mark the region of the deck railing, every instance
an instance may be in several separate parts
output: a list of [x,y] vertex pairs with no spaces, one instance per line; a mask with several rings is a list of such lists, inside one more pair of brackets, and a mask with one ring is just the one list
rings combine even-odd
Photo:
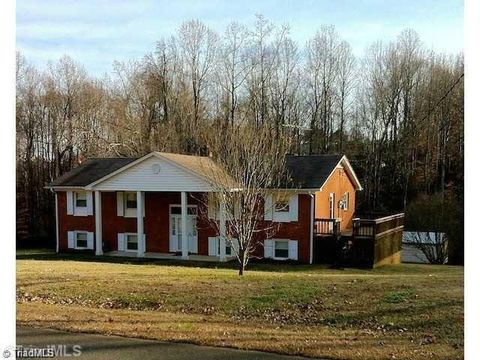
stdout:
[[404,220],[404,213],[398,213],[400,214],[391,215],[376,219],[371,219],[353,218],[353,237],[356,238],[366,237],[373,238],[378,238],[387,234],[393,231],[397,231],[399,228],[403,228]]
[[314,235],[338,235],[340,231],[340,219],[320,218],[316,218],[314,221]]

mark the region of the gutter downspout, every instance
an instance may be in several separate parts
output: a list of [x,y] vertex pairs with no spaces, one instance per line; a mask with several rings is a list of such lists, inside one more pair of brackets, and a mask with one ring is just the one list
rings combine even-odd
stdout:
[[309,193],[309,194],[311,198],[311,208],[310,213],[311,217],[310,228],[310,249],[309,260],[309,264],[313,264],[313,232],[315,216],[315,194]]
[[55,223],[56,235],[56,253],[59,253],[59,231],[58,212],[58,199],[57,192],[50,188],[50,192],[51,190],[54,194],[55,198],[55,219],[56,225]]

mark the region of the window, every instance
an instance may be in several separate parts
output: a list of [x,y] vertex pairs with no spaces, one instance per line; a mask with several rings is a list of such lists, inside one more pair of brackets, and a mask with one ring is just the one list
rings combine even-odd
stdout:
[[125,195],[125,200],[126,208],[129,209],[136,209],[137,207],[137,194],[133,192],[126,192]]
[[[225,240],[225,253],[227,256],[231,256],[232,254],[231,245],[229,241],[227,240]],[[220,256],[220,242],[221,244],[220,238],[218,238],[217,243],[217,256]],[[232,239],[232,241],[237,241],[233,239]]]
[[76,235],[76,248],[86,248],[88,247],[87,236],[88,236],[87,232],[77,232]]
[[[181,213],[181,206],[174,205],[176,206],[171,206],[170,211],[171,214],[174,215],[180,215]],[[197,214],[197,210],[196,206],[188,206],[187,209],[187,214],[190,215],[195,215]]]
[[288,259],[289,255],[289,247],[288,240],[282,240],[278,241],[274,241],[274,258]]
[[287,202],[276,202],[275,205],[275,212],[289,212],[289,203]]
[[349,204],[349,192],[345,192],[340,202],[340,206],[339,207],[345,211],[348,210]]
[[86,192],[75,192],[75,206],[79,208],[86,208],[87,206],[87,196]]
[[127,245],[126,249],[129,250],[134,251],[138,250],[138,246],[137,235],[135,234],[128,234],[126,235],[127,239]]
[[276,200],[274,206],[274,211],[277,212],[287,212],[287,214],[290,210],[289,201],[289,196],[285,194],[281,194]]

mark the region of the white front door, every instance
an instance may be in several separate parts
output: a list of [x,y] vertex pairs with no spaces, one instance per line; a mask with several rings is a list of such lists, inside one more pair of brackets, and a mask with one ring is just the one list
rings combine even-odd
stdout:
[[[178,252],[182,250],[182,224],[181,205],[171,205],[170,208],[170,241],[169,248],[170,252]],[[190,253],[198,253],[198,236],[196,226],[197,209],[196,206],[188,206],[187,225],[188,249]]]

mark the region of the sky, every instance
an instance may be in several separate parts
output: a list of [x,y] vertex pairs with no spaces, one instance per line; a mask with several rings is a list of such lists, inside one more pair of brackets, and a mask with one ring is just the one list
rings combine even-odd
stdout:
[[405,28],[415,29],[427,48],[449,53],[456,53],[463,50],[463,0],[298,0],[294,1],[256,0],[136,0],[16,0],[16,47],[29,61],[40,68],[44,68],[49,61],[56,61],[65,54],[82,63],[91,75],[100,76],[111,71],[113,62],[139,59],[148,52],[154,51],[155,44],[160,38],[172,35],[185,20],[198,19],[221,34],[229,22],[236,21],[249,25],[255,21],[255,14],[261,14],[277,25],[289,24],[292,38],[302,46],[323,25],[334,25],[341,37],[349,42],[357,56],[361,56],[367,46],[378,40],[391,41]]

